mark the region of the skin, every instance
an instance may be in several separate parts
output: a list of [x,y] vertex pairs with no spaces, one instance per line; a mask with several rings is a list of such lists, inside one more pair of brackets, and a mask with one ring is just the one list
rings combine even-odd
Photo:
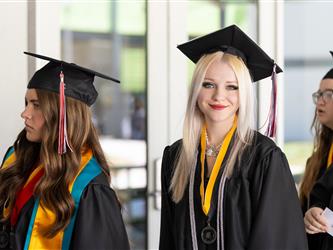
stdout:
[[[207,128],[207,132],[209,143],[212,144],[217,145],[221,143],[228,132],[231,128],[234,120],[235,115],[239,108],[239,99],[238,82],[234,72],[230,65],[222,61],[216,60],[208,68],[202,84],[202,87],[199,93],[197,101],[199,108],[204,115]],[[215,159],[214,157],[207,157],[208,169],[208,175],[211,172]]]
[[[316,106],[316,113],[319,120],[321,124],[325,125],[331,129],[333,130],[333,101],[332,99],[326,102],[322,99],[324,98],[319,98],[317,103]],[[333,89],[333,79],[325,79],[321,81],[319,89],[321,91],[332,89]]]
[[307,233],[312,234],[318,233],[322,233],[327,231],[327,223],[326,219],[322,216],[323,211],[324,210],[318,207],[312,207],[305,213],[304,220],[305,228]]
[[25,108],[23,112],[22,111],[21,116],[24,120],[27,140],[31,141],[32,142],[41,142],[41,136],[43,125],[44,127],[45,120],[41,110],[40,107],[36,91],[35,89],[27,89],[25,97]]
[[[323,209],[316,207],[312,207],[305,213],[304,220],[306,231],[307,233],[312,234],[319,233],[327,231],[327,223],[326,219],[322,215]],[[317,117],[321,124],[325,125],[331,129],[333,129],[333,99],[325,102],[321,96],[317,101],[316,108],[316,113]],[[329,89],[333,89],[333,79],[324,79],[320,82],[319,91],[324,91]]]

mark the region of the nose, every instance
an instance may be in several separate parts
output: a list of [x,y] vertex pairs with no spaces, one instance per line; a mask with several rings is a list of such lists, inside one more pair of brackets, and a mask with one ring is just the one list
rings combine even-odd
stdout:
[[216,87],[215,90],[213,97],[213,99],[217,101],[224,100],[226,97],[226,90],[222,87]]
[[318,96],[316,104],[317,106],[321,106],[325,104],[325,102],[323,96],[324,95],[319,95],[321,96]]
[[32,118],[31,111],[30,113],[29,109],[27,105],[21,114],[21,118],[23,118],[25,120],[31,119]]

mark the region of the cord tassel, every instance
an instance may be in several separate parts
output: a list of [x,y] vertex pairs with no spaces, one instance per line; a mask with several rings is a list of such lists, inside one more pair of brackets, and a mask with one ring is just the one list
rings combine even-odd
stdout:
[[277,113],[277,83],[276,64],[274,64],[273,70],[271,78],[272,82],[272,86],[271,101],[269,113],[269,121],[265,134],[270,137],[275,137],[276,133],[276,129],[277,117],[276,119]]
[[67,146],[72,152],[72,150],[69,144],[67,134],[67,124],[65,94],[65,90],[64,75],[62,71],[61,71],[60,75],[59,96],[59,128],[58,135],[59,133],[58,144],[58,154],[62,155],[66,153],[67,151]]

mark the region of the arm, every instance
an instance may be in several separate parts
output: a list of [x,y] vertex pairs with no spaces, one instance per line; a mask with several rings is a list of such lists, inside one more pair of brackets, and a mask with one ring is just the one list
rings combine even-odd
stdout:
[[321,214],[323,213],[323,209],[319,207],[311,207],[305,214],[304,219],[304,223],[306,227],[306,232],[310,234],[323,233],[325,233],[327,229],[327,224],[326,220]]
[[161,250],[165,249],[166,250],[175,249],[175,240],[173,234],[173,228],[174,208],[174,204],[171,198],[171,194],[169,190],[170,183],[171,177],[171,164],[169,157],[169,147],[166,147],[163,154],[161,174],[161,196],[162,202],[161,217],[160,236],[159,249]]
[[87,187],[82,195],[71,241],[71,249],[87,250],[94,249],[104,250],[109,249],[116,249],[125,250],[129,249],[129,245],[127,235],[123,221],[119,202],[113,190],[106,184],[101,184],[100,178],[106,179],[105,178],[102,173],[94,179]]
[[294,181],[291,174],[288,163],[283,153],[277,147],[262,157],[256,168],[254,177],[251,181],[253,187],[252,191],[257,192],[258,196],[253,214],[253,221],[251,227],[251,231],[248,248],[246,249],[253,250],[304,250],[308,249],[307,244],[306,237],[301,208],[298,199]]
[[321,215],[325,207],[331,207],[330,202],[333,191],[333,168],[330,167],[325,174],[318,179],[313,188],[310,194],[310,209],[306,212],[304,217],[304,221],[306,228],[306,233],[313,234],[326,232],[327,228],[327,223],[325,218]]
[[333,193],[333,169],[331,166],[324,175],[320,177],[315,184],[310,194],[310,207],[319,207],[323,209],[326,207],[328,207],[330,202],[331,196]]

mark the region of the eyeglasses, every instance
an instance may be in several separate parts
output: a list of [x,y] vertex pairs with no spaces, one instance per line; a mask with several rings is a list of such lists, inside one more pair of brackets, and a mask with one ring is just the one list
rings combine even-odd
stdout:
[[320,97],[322,97],[322,100],[326,103],[333,100],[333,89],[329,89],[322,91],[318,91],[312,94],[312,96],[314,104],[318,104],[316,103],[318,102]]

